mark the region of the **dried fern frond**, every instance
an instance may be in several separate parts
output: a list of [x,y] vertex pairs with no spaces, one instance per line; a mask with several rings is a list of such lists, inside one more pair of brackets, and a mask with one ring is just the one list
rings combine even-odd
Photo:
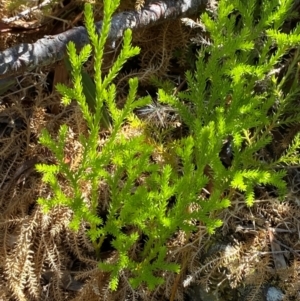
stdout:
[[135,3],[135,9],[139,11],[140,10],[144,7],[145,1],[146,0],[136,0]]

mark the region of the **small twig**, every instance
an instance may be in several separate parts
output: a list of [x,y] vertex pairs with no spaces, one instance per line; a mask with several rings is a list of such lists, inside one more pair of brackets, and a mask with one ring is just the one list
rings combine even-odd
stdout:
[[173,97],[174,96],[178,94],[178,92],[180,92],[183,87],[186,83],[186,82],[185,78],[175,90],[173,93]]
[[180,271],[176,276],[176,277],[171,290],[171,295],[169,301],[174,301],[175,299],[176,294],[178,289],[180,279],[181,279],[184,270],[185,270],[187,263],[187,257],[184,257],[183,263],[182,263]]
[[[255,252],[255,254],[260,255],[276,254],[288,253],[290,251],[284,250],[282,251],[273,251],[273,252],[271,251],[267,252],[263,252],[259,251]],[[297,252],[297,251],[298,250],[294,251]]]
[[300,165],[297,165],[293,166],[274,166],[275,169],[299,169],[300,167]]
[[45,1],[38,5],[31,8],[27,9],[13,17],[9,18],[3,18],[2,21],[6,23],[10,23],[18,20],[25,17],[33,11],[40,9],[46,6],[52,2],[54,0],[45,0]]

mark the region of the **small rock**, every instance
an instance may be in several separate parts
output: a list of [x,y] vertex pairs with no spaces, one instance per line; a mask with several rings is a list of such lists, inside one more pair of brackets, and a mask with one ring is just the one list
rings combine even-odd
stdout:
[[269,301],[282,301],[284,297],[284,296],[283,292],[279,289],[275,287],[272,287],[272,286],[268,288],[266,292],[266,300]]

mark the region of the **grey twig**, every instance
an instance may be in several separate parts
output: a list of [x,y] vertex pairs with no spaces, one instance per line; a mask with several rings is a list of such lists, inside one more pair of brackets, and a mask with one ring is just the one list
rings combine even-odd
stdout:
[[[89,42],[88,35],[86,29],[81,26],[69,30],[61,34],[50,36],[46,36],[32,44],[25,43],[17,45],[0,53],[0,78],[4,78],[10,76],[15,76],[26,71],[30,71],[37,67],[47,66],[62,59],[65,55],[68,42],[73,41],[79,49]],[[150,4],[139,11],[122,12],[115,15],[112,20],[109,36],[109,40],[112,42],[122,37],[125,30],[129,28],[132,29],[144,28],[163,21],[187,16],[197,12],[204,8],[208,0],[167,0],[163,1],[158,1]],[[96,23],[97,30],[101,34],[102,21]]]
[[44,1],[38,5],[25,10],[22,12],[13,17],[9,18],[2,18],[2,22],[3,21],[6,23],[8,23],[16,21],[22,18],[26,17],[31,13],[36,10],[40,9],[46,6],[51,3],[52,0],[46,0]]

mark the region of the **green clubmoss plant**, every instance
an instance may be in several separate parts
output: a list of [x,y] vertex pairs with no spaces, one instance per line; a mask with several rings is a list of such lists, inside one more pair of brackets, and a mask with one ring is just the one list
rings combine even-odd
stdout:
[[[67,106],[73,98],[77,101],[89,128],[89,135],[79,137],[83,148],[82,160],[76,171],[72,171],[64,159],[64,150],[68,129],[66,125],[62,125],[56,139],[52,138],[46,129],[41,133],[40,142],[51,150],[56,157],[57,163],[52,165],[38,164],[36,169],[43,173],[43,179],[51,188],[54,194],[51,199],[40,198],[38,202],[43,206],[45,212],[58,205],[67,206],[73,210],[73,219],[70,225],[74,230],[78,230],[81,220],[89,224],[88,234],[99,257],[104,239],[111,234],[114,238],[111,243],[118,252],[118,261],[114,263],[100,262],[98,267],[111,273],[110,287],[116,290],[120,272],[128,268],[132,273],[131,284],[135,287],[144,282],[152,289],[164,281],[156,272],[163,271],[179,272],[179,265],[165,261],[167,252],[166,241],[180,229],[189,233],[196,229],[193,220],[203,220],[212,231],[222,223],[209,217],[210,212],[224,207],[229,201],[216,203],[204,202],[198,194],[208,181],[207,177],[195,168],[191,151],[193,147],[193,139],[187,139],[180,143],[176,151],[178,156],[183,163],[182,167],[183,173],[179,173],[168,165],[162,166],[151,161],[153,149],[142,135],[128,139],[120,131],[124,122],[134,119],[133,112],[135,108],[150,104],[150,97],[135,99],[138,84],[137,79],[130,79],[129,84],[129,91],[126,103],[123,109],[117,109],[115,102],[116,88],[112,82],[118,72],[127,59],[137,54],[139,49],[131,46],[131,34],[129,30],[125,32],[122,51],[107,76],[102,77],[101,68],[104,45],[108,34],[112,12],[118,4],[106,1],[102,32],[100,38],[96,33],[93,23],[91,7],[86,4],[85,11],[86,25],[94,51],[96,98],[93,110],[89,107],[83,88],[81,67],[91,54],[92,47],[87,44],[77,56],[74,44],[70,43],[68,49],[74,85],[73,89],[62,85],[56,86],[63,96],[62,100]],[[99,186],[102,181],[108,185],[110,193],[110,207],[105,223],[97,214],[99,195]],[[112,120],[110,135],[105,144],[100,147],[99,142],[100,122],[104,103],[106,104]],[[142,235],[146,237],[142,251],[137,261],[130,258],[130,251]],[[67,195],[62,189],[58,176],[65,178],[73,193]],[[88,183],[92,186],[91,195],[87,198],[81,188],[82,181]],[[189,206],[198,204],[198,210],[201,202],[201,210],[190,211]],[[176,203],[168,209],[171,197],[176,197]],[[123,229],[133,229],[127,234]],[[143,185],[136,184],[143,179]]]
[[[218,10],[215,17],[204,12],[201,19],[209,33],[211,42],[200,48],[196,62],[196,72],[186,72],[188,90],[175,97],[159,89],[159,100],[175,107],[190,130],[190,138],[193,142],[193,155],[195,159],[195,166],[203,172],[209,166],[212,190],[208,202],[218,203],[226,193],[230,199],[236,190],[243,192],[248,205],[252,205],[255,197],[253,188],[258,185],[271,185],[276,187],[279,195],[284,196],[286,186],[284,181],[285,171],[277,167],[290,163],[300,162],[295,149],[300,143],[297,135],[293,146],[280,159],[262,160],[258,154],[264,148],[271,143],[273,131],[284,125],[299,123],[300,118],[299,107],[294,105],[299,93],[299,67],[295,66],[299,60],[298,51],[294,56],[285,75],[280,78],[277,72],[285,61],[284,57],[300,44],[300,25],[288,34],[282,32],[281,28],[289,13],[293,2],[292,0],[278,1],[255,1],[221,0],[218,5]],[[221,161],[224,150],[228,157],[233,156],[229,165]],[[290,89],[286,92],[283,87],[290,81]]]
[[[68,50],[74,86],[69,88],[61,84],[57,86],[62,95],[62,102],[67,106],[73,98],[77,101],[89,129],[88,135],[80,135],[80,142],[83,148],[82,159],[77,168],[71,171],[64,159],[64,151],[68,130],[66,125],[61,126],[57,137],[51,137],[47,130],[42,131],[40,143],[49,148],[56,158],[56,164],[37,164],[37,170],[43,173],[43,179],[52,189],[51,199],[40,198],[38,202],[46,212],[57,206],[67,206],[73,210],[73,218],[70,225],[76,231],[84,220],[88,225],[87,234],[94,244],[96,255],[100,258],[102,244],[107,237],[112,237],[111,243],[118,255],[116,262],[99,261],[99,268],[110,273],[110,289],[117,290],[119,275],[125,270],[129,273],[131,286],[136,287],[144,283],[152,290],[163,282],[162,271],[178,272],[180,266],[165,259],[168,253],[167,241],[181,229],[187,236],[197,229],[199,222],[205,223],[209,233],[213,233],[223,222],[217,218],[216,212],[228,207],[236,189],[244,192],[248,206],[254,202],[254,185],[267,184],[277,187],[281,194],[285,192],[284,172],[277,169],[280,164],[294,162],[296,149],[300,138],[296,138],[294,146],[280,160],[269,162],[260,160],[256,153],[272,141],[272,129],[295,122],[300,118],[299,110],[289,111],[290,103],[298,95],[297,78],[290,92],[283,92],[283,86],[289,77],[287,72],[280,81],[273,71],[288,52],[300,42],[298,26],[289,36],[279,31],[293,1],[254,1],[220,0],[217,16],[202,15],[202,20],[210,34],[211,43],[200,50],[196,62],[196,72],[187,72],[188,90],[177,97],[159,89],[159,100],[175,107],[190,130],[189,135],[174,143],[174,153],[177,157],[178,166],[157,163],[152,159],[153,147],[142,134],[126,137],[121,127],[136,120],[132,110],[151,104],[151,97],[136,99],[138,84],[137,78],[129,79],[129,90],[126,102],[122,109],[116,107],[116,88],[113,81],[125,62],[131,57],[139,53],[139,49],[131,45],[131,31],[125,30],[122,50],[106,77],[101,71],[104,48],[110,28],[111,16],[120,2],[105,0],[104,5],[104,18],[100,37],[96,33],[90,4],[85,6],[85,21],[91,44],[86,46],[77,55],[74,43],[69,43]],[[93,52],[94,60],[95,101],[89,106],[83,89],[82,66]],[[98,216],[97,211],[102,182],[109,188],[109,208],[105,221]],[[110,116],[110,134],[103,145],[98,143],[104,104]],[[81,183],[87,183],[91,187],[89,195],[84,192]],[[225,157],[233,157],[226,166],[222,160],[225,145]],[[68,194],[62,187],[61,178],[68,187]],[[133,256],[134,249],[141,250]]]

